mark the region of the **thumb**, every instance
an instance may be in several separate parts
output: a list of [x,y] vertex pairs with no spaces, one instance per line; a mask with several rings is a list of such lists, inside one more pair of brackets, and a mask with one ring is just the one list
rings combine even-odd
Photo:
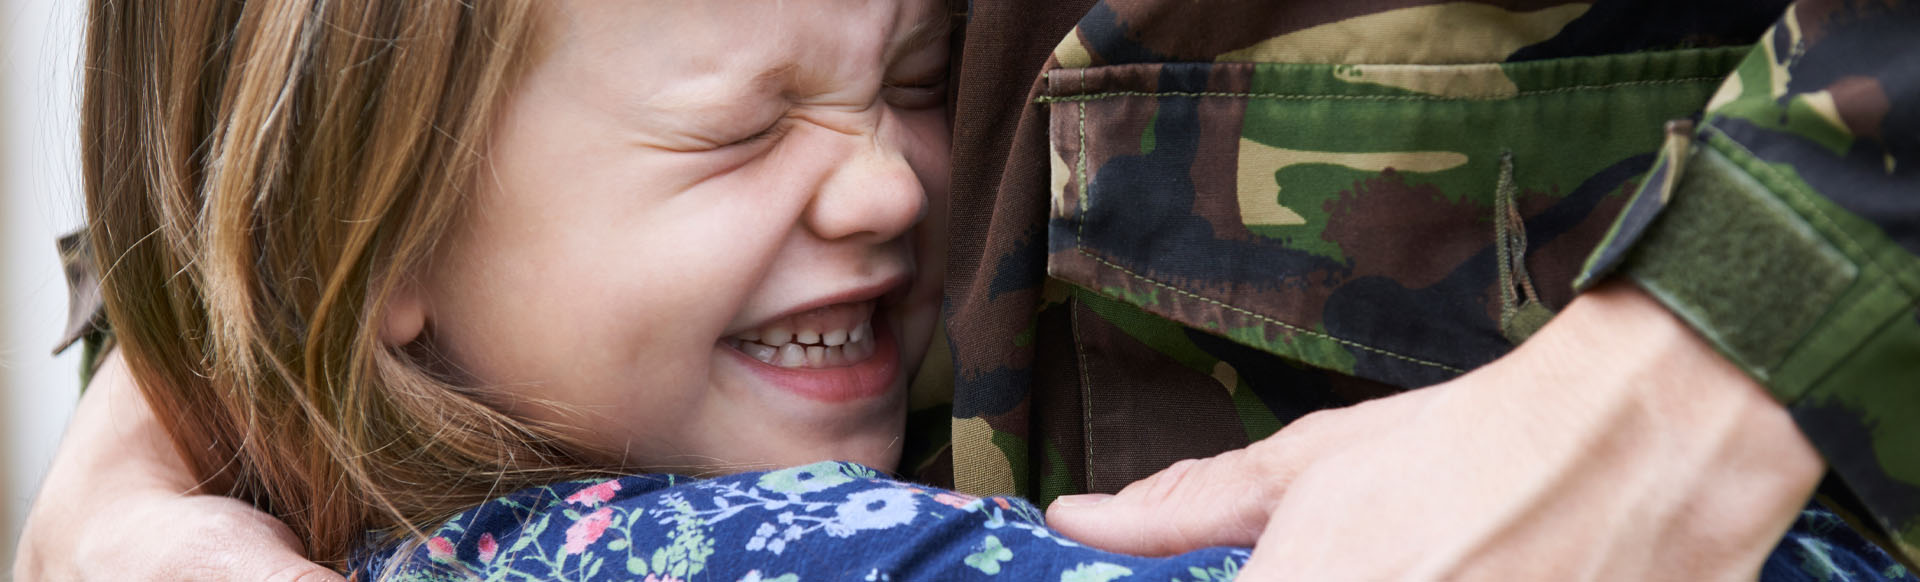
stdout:
[[1207,459],[1181,461],[1147,478],[1130,484],[1116,495],[1077,495],[1057,498],[1047,511],[1047,523],[1073,539],[1107,551],[1148,556],[1169,555],[1211,546],[1254,546],[1292,473],[1260,457],[1268,451],[1257,448],[1232,451]]
[[261,580],[267,582],[345,582],[346,578],[333,570],[310,561],[300,552],[301,542],[287,526],[260,513],[258,525],[265,530],[253,538],[255,542],[243,552],[235,554],[233,568],[227,575],[232,580]]
[[188,516],[175,524],[187,533],[183,541],[163,542],[161,555],[157,557],[159,570],[172,572],[154,579],[176,579],[283,582],[346,582],[339,572],[308,560],[302,552],[303,543],[288,526],[271,516],[235,499],[202,495],[179,498],[173,511]]

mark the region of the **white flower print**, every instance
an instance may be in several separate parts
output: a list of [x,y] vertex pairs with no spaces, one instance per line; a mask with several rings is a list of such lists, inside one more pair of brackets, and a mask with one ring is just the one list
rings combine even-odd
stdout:
[[880,488],[861,491],[849,495],[846,501],[838,506],[836,513],[838,523],[851,531],[886,529],[910,522],[918,514],[918,503],[915,495],[907,490],[896,488]]

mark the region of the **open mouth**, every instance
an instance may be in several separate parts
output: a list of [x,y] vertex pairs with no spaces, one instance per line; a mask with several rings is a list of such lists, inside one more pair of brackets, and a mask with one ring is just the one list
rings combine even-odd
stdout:
[[775,367],[795,369],[811,369],[845,367],[865,362],[877,352],[877,342],[872,321],[877,302],[870,300],[826,306],[770,322],[759,327],[722,339],[724,343],[753,359]]

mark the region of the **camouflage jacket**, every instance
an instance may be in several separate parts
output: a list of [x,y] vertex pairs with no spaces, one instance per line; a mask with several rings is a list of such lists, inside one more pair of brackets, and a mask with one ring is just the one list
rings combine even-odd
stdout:
[[953,229],[946,319],[955,375],[953,453],[957,487],[975,494],[1025,494],[1043,505],[1058,494],[1115,490],[1174,461],[1242,447],[1306,413],[1447,380],[1500,357],[1569,302],[1578,289],[1610,274],[1630,277],[1781,399],[1833,468],[1828,492],[1872,522],[1910,557],[1920,556],[1920,77],[1920,3],[1905,1],[1678,0],[1669,2],[1529,0],[1500,2],[1131,0],[1035,2],[973,1],[957,80]]

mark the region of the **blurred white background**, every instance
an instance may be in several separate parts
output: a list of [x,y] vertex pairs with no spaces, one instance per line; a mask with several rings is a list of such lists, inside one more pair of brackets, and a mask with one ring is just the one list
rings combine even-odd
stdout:
[[9,578],[20,524],[39,483],[77,396],[77,349],[56,358],[49,354],[64,325],[67,306],[65,284],[53,242],[58,235],[82,224],[76,136],[79,51],[84,5],[80,0],[0,0],[0,446],[0,556],[0,578]]

